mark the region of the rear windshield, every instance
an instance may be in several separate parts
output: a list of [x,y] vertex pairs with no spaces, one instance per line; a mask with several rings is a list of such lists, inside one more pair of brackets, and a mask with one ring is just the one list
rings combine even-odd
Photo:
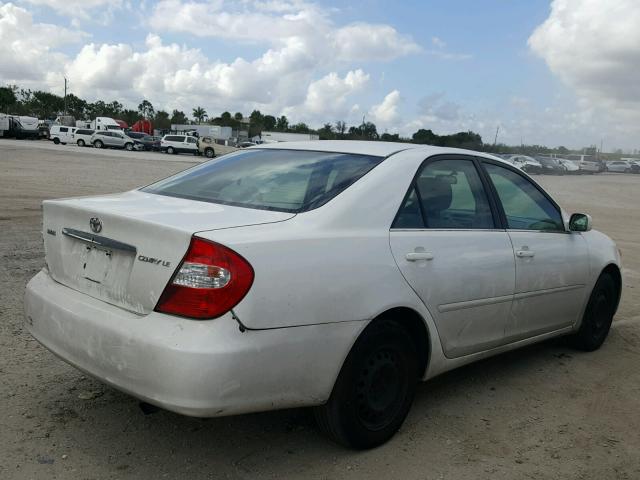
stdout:
[[180,173],[142,189],[147,192],[208,202],[253,208],[297,213],[319,207],[355,182],[382,161],[384,157],[338,153],[267,149],[253,149],[227,155]]

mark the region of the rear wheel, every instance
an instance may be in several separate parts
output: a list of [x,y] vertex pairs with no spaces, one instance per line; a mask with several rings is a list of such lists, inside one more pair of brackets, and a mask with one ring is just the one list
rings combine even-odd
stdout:
[[77,142],[77,145],[81,147],[84,147],[85,145],[85,141],[81,139],[80,138]]
[[104,145],[102,141],[98,140],[97,139],[94,143],[94,147],[99,149],[104,147]]
[[60,139],[56,137],[56,138],[53,139],[53,143],[57,145],[60,144]]
[[175,152],[174,148],[172,147],[168,147],[167,150],[166,150],[168,154],[174,154]]
[[588,302],[579,331],[569,337],[570,343],[576,348],[585,351],[593,351],[598,349],[603,343],[608,335],[615,311],[618,298],[618,290],[616,283],[611,275],[607,273],[603,273],[599,278],[595,285]]
[[393,320],[382,319],[370,325],[358,339],[347,357],[327,403],[315,409],[314,413],[320,429],[333,440],[348,447],[359,449],[371,448],[382,444],[393,436],[406,418],[414,396],[419,374],[417,349],[415,344],[406,330]]
[[214,149],[210,147],[207,147],[204,152],[206,157],[209,158],[213,158],[215,155]]

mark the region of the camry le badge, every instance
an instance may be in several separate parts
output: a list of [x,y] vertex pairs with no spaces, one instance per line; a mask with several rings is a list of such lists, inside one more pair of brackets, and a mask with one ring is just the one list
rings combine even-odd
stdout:
[[91,230],[95,233],[100,233],[102,229],[102,221],[97,217],[92,217],[89,222]]

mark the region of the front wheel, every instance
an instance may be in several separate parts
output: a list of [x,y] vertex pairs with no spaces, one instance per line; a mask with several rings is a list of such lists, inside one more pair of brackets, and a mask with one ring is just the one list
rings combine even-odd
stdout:
[[100,149],[104,147],[104,145],[102,141],[98,140],[97,139],[94,143],[94,147]]
[[55,139],[54,137],[53,143],[56,145],[60,144],[60,139],[56,137]]
[[85,141],[81,139],[80,138],[77,142],[77,145],[81,147],[84,147],[85,145]]
[[215,155],[214,150],[213,148],[209,147],[207,148],[206,148],[204,153],[207,158],[214,158]]
[[128,151],[132,151],[133,149],[133,144],[131,143],[126,143],[125,145],[125,149]]
[[377,320],[367,328],[358,339],[347,357],[327,403],[314,409],[314,413],[320,429],[333,440],[345,446],[357,449],[367,449],[383,444],[393,436],[400,427],[407,415],[413,400],[419,374],[417,349],[415,344],[406,330],[394,320]]
[[608,335],[615,312],[618,299],[618,290],[616,283],[611,275],[607,273],[603,273],[599,278],[595,285],[590,297],[585,311],[580,329],[574,334],[569,337],[570,342],[575,348],[585,351],[593,351],[598,349],[603,343]]
[[168,147],[166,151],[169,154],[174,154],[175,152],[174,148],[172,147]]

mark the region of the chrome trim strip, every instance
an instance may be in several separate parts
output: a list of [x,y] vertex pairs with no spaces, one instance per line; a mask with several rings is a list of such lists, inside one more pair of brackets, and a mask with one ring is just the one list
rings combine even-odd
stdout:
[[438,311],[442,313],[490,305],[496,304],[544,295],[564,292],[584,288],[585,284],[579,284],[548,289],[517,293],[513,295],[509,295],[494,297],[444,304],[438,306]]
[[514,301],[522,299],[549,294],[558,293],[584,288],[586,286],[583,284],[578,284],[576,285],[572,285],[560,287],[524,292],[516,293],[514,296]]
[[61,232],[65,235],[93,245],[105,248],[136,253],[137,249],[134,246],[105,237],[82,231],[70,228],[63,228]]
[[501,303],[508,302],[512,301],[514,295],[506,295],[504,296],[494,297],[471,300],[446,304],[439,305],[437,310],[441,313],[451,312],[452,311],[465,309]]

